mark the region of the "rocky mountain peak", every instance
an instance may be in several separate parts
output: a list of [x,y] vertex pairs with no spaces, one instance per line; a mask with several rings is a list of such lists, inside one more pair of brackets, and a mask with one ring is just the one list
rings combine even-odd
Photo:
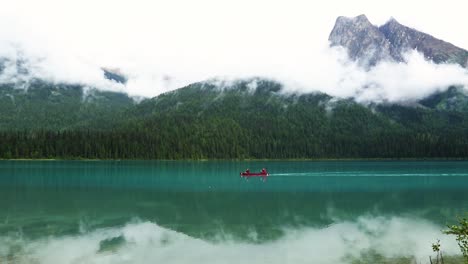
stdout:
[[335,25],[329,36],[329,41],[331,46],[342,46],[346,48],[351,59],[355,60],[359,60],[360,63],[365,66],[371,66],[375,64],[380,60],[390,58],[390,44],[376,26],[370,23],[370,22],[364,14],[353,18],[345,17],[338,17]]
[[372,25],[368,19],[364,14],[361,14],[361,15],[354,17],[350,18],[352,17],[339,16],[336,21],[336,24],[343,25],[351,24],[361,26],[372,26]]
[[342,17],[338,17],[335,25],[329,37],[330,46],[341,46],[347,49],[350,58],[357,61],[364,66],[370,67],[382,60],[389,60],[393,61],[404,62],[404,54],[409,51],[416,50],[424,55],[425,58],[436,63],[455,63],[468,68],[468,51],[455,46],[452,44],[436,38],[432,36],[401,24],[393,17],[386,23],[379,27],[372,25],[365,15],[360,15],[354,18]]
[[394,17],[390,17],[390,19],[384,24],[394,25],[396,26],[401,25]]

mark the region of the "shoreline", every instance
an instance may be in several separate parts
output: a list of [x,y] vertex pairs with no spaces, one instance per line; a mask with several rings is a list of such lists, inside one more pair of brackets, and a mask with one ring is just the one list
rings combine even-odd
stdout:
[[281,159],[248,159],[250,158],[242,159],[99,159],[77,158],[22,158],[8,159],[0,158],[0,161],[171,161],[178,162],[176,161],[195,162],[206,162],[217,161],[221,162],[226,161],[253,162],[263,161],[267,162],[276,161],[301,162],[300,161],[306,162],[343,161],[468,161],[468,157],[466,158],[454,158],[446,157],[428,158],[423,157],[419,158],[309,158],[311,159],[306,158],[288,159],[289,158]]

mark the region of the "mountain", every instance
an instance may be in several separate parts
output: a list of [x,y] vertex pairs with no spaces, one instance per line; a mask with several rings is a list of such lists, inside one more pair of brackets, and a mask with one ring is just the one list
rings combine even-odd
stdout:
[[349,57],[354,60],[359,60],[364,65],[373,65],[382,60],[387,60],[392,58],[391,51],[391,44],[387,38],[381,33],[377,27],[371,24],[365,15],[361,15],[353,18],[350,18],[341,16],[337,18],[335,25],[329,36],[329,41],[331,46],[342,46],[347,49]]
[[[423,102],[418,102],[419,106],[387,105],[382,104],[365,106],[350,100],[338,100],[322,93],[302,94],[283,94],[282,85],[273,81],[261,79],[238,80],[222,86],[209,82],[196,83],[142,102],[128,108],[110,128],[97,130],[85,126],[62,130],[0,131],[0,157],[64,158],[185,159],[279,158],[383,158],[448,157],[457,158],[468,157],[468,112],[456,111],[449,108],[440,107],[445,98],[452,98],[451,93]],[[109,122],[116,117],[108,115],[107,120],[101,119],[102,124]]]
[[[3,78],[0,87],[0,158],[75,158],[128,159],[170,159],[313,158],[468,158],[468,94],[463,87],[452,87],[415,102],[395,104],[360,104],[351,99],[338,99],[323,93],[295,94],[285,93],[281,83],[261,78],[243,79],[227,82],[212,80],[192,84],[137,103],[126,94],[101,91],[79,85],[54,84],[39,80],[19,78],[19,82],[6,82]],[[353,18],[339,17],[330,37],[330,44],[345,46],[352,58],[370,67],[382,60],[404,61],[403,53],[410,49],[417,49],[436,63],[465,63],[466,51],[391,20],[381,27],[373,26],[364,15]],[[20,77],[27,76],[27,61],[0,60],[0,78],[8,77],[8,69],[18,72]],[[126,82],[125,75],[116,69],[102,68],[105,78],[122,84]]]
[[347,49],[348,55],[354,60],[358,61],[365,66],[372,66],[383,60],[390,60],[400,62],[404,61],[404,53],[411,50],[416,50],[424,55],[426,59],[431,60],[436,63],[455,63],[468,68],[468,51],[436,38],[430,35],[400,24],[393,18],[383,25],[379,27],[372,24],[364,14],[353,18],[338,17],[334,27],[329,36],[330,46],[341,46]]
[[0,85],[0,128],[3,130],[28,130],[41,129],[60,130],[78,128],[107,129],[120,120],[121,115],[127,108],[132,107],[135,103],[133,99],[122,93],[109,92],[92,89],[86,89],[82,86],[78,85],[56,85],[37,80],[34,80],[20,87],[16,84],[4,84]]
[[[34,59],[28,58],[20,48],[12,47],[12,54],[0,58],[0,130],[36,130],[40,129],[53,130],[61,130],[82,128],[97,129],[109,129],[115,124],[121,121],[121,116],[127,108],[134,106],[135,100],[124,93],[97,90],[78,84],[52,83],[48,81],[39,79],[30,73],[30,68],[34,69]],[[127,78],[117,69],[102,68],[103,77],[114,82],[125,84]]]

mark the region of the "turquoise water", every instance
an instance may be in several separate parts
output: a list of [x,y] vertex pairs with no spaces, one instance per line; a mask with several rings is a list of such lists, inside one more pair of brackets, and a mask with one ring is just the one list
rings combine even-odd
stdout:
[[[440,238],[447,253],[454,254],[458,252],[455,240],[439,232],[443,227],[468,211],[468,162],[456,161],[412,161],[408,162],[342,161],[313,162],[299,161],[213,162],[157,161],[0,161],[0,260],[24,263],[291,263],[336,263],[347,263],[350,256],[373,250],[387,256],[398,255],[424,257],[431,253],[431,243]],[[247,168],[259,172],[265,166],[270,174],[266,181],[256,178],[246,179],[239,177],[239,173]]]

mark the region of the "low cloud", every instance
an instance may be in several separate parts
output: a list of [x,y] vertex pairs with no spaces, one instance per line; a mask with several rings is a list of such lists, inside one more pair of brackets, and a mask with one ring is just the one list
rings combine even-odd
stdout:
[[[333,13],[313,18],[318,20],[306,23],[302,20],[311,17],[309,13],[299,12],[287,21],[277,20],[278,16],[289,4],[274,6],[276,13],[262,15],[262,20],[258,23],[258,10],[262,9],[263,5],[253,7],[252,11],[246,10],[244,14],[245,21],[238,21],[237,15],[221,6],[211,6],[224,14],[205,13],[203,17],[190,12],[181,17],[169,16],[178,10],[176,6],[169,6],[165,14],[160,10],[157,16],[150,12],[139,12],[140,16],[124,22],[119,20],[127,11],[124,5],[119,12],[106,14],[109,19],[102,22],[102,13],[90,13],[89,18],[78,23],[72,19],[74,12],[66,13],[68,7],[62,7],[62,13],[54,13],[43,19],[33,19],[36,13],[14,13],[10,16],[0,13],[0,24],[10,27],[0,26],[0,58],[4,58],[0,79],[0,83],[25,83],[35,78],[55,83],[72,83],[104,90],[124,92],[132,96],[152,97],[193,83],[214,78],[229,80],[240,78],[262,77],[279,81],[284,84],[284,91],[300,93],[323,92],[339,98],[353,98],[359,102],[404,102],[418,100],[438,91],[443,91],[453,84],[468,89],[468,70],[456,65],[438,65],[425,60],[421,54],[411,51],[406,54],[407,63],[383,62],[368,70],[351,61],[342,48],[330,48],[326,40],[336,17]],[[126,75],[127,83],[123,84],[105,79],[102,67],[115,68]]]
[[403,63],[384,61],[369,69],[364,69],[348,59],[344,51],[339,49],[330,49],[328,53],[329,59],[316,66],[323,67],[322,71],[318,68],[311,72],[309,77],[306,72],[303,76],[297,76],[292,83],[287,76],[281,77],[282,81],[286,84],[286,90],[294,92],[305,93],[319,91],[340,98],[352,98],[361,103],[375,102],[379,103],[386,102],[392,103],[414,101],[424,98],[436,92],[444,91],[451,86],[458,86],[468,89],[468,70],[455,64],[436,64],[425,59],[423,55],[414,50],[407,53],[404,56],[407,63]]
[[129,78],[126,85],[106,79],[101,66],[71,54],[44,50],[32,51],[27,48],[23,48],[22,44],[10,45],[3,44],[3,69],[0,78],[0,83],[24,83],[34,79],[40,79],[54,83],[80,84],[86,86],[109,91],[125,92],[132,96],[150,97],[185,86],[191,83],[216,78],[227,81],[239,78],[262,77],[275,80],[284,84],[284,93],[303,93],[322,92],[338,98],[352,98],[361,103],[378,102],[400,102],[415,101],[452,86],[468,87],[468,70],[454,64],[435,64],[424,59],[423,55],[415,51],[408,52],[405,56],[407,63],[382,62],[370,69],[365,69],[347,58],[346,53],[342,48],[326,48],[307,54],[302,58],[294,60],[279,60],[275,63],[254,61],[241,61],[233,63],[227,60],[222,63],[203,61],[191,61],[189,68],[186,62],[176,72],[177,60],[172,65],[159,65],[155,63],[140,61],[139,64],[120,65],[119,69]]

